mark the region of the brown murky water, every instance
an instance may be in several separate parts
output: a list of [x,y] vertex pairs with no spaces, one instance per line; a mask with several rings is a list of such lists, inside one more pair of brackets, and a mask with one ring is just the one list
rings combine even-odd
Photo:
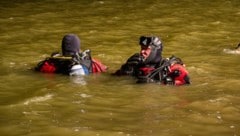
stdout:
[[[174,0],[165,1],[161,0],[135,0],[129,1],[105,0],[101,1],[93,0],[86,1],[82,0],[44,0],[37,2],[30,0],[19,1],[10,0],[0,2],[0,90],[0,131],[1,135],[17,136],[21,135],[30,136],[50,135],[55,136],[125,136],[208,136],[212,135],[223,136],[240,136],[240,90],[239,55],[223,53],[223,49],[234,48],[240,41],[240,0],[215,0],[211,1],[191,0],[178,1]],[[179,87],[167,86],[161,86],[154,84],[138,85],[133,78],[125,77],[112,77],[110,74],[120,67],[130,55],[139,51],[138,41],[139,35],[156,35],[161,37],[164,44],[164,57],[175,55],[182,58],[186,64],[192,80],[192,85]],[[94,57],[99,59],[110,68],[107,73],[75,78],[61,75],[49,75],[35,72],[31,70],[40,60],[48,56],[54,51],[59,51],[62,37],[68,33],[74,33],[80,36],[83,49],[91,49]]]

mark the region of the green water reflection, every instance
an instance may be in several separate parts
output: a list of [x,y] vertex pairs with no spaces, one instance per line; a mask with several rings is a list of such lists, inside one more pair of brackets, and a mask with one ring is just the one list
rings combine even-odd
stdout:
[[[15,0],[0,1],[0,50],[0,131],[2,135],[25,135],[29,136],[52,135],[61,136],[72,135],[91,136],[95,135],[114,136],[130,135],[143,136],[189,136],[211,135],[224,136],[229,135],[236,136],[240,134],[240,105],[239,87],[240,89],[239,55],[225,54],[222,49],[229,48],[234,48],[240,41],[239,25],[240,21],[240,0],[215,0],[211,1],[191,0],[170,0],[166,1],[160,0],[135,0],[129,1],[105,0],[101,1],[95,0],[84,1],[70,0],[44,0],[40,1],[28,0],[19,1]],[[192,80],[192,85],[179,87],[165,86],[160,86],[156,84],[136,85],[134,78],[122,77],[112,77],[110,74],[120,67],[130,55],[139,51],[138,42],[139,35],[157,35],[162,38],[164,46],[163,57],[168,57],[173,54],[182,58],[186,64]],[[99,59],[105,64],[109,66],[109,72],[102,74],[79,78],[72,78],[61,75],[49,75],[35,72],[31,70],[40,60],[46,57],[54,51],[59,51],[62,37],[68,33],[76,33],[80,37],[83,49],[91,49],[94,57]]]

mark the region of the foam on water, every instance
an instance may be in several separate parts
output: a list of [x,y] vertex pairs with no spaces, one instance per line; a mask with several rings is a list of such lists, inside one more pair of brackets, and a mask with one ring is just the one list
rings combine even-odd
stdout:
[[29,105],[31,103],[36,103],[46,101],[52,99],[53,95],[54,94],[47,94],[44,96],[34,97],[30,99],[25,101],[24,104],[25,105]]
[[240,54],[240,49],[230,50],[232,49],[223,49],[223,52],[229,54]]

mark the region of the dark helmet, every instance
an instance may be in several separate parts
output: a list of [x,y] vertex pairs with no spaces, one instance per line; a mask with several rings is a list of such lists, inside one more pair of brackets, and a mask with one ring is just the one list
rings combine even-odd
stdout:
[[152,41],[151,37],[149,37],[141,36],[139,39],[139,44],[142,46],[149,46],[150,45]]
[[147,59],[145,61],[146,64],[150,64],[153,63],[153,64],[160,63],[160,62],[162,58],[162,55],[161,57],[163,46],[161,40],[159,37],[154,36],[150,37],[142,36],[139,39],[139,44],[142,46],[151,46],[151,52]]
[[79,52],[80,48],[80,40],[77,35],[73,34],[68,34],[64,36],[62,40],[62,52],[63,56],[72,56]]

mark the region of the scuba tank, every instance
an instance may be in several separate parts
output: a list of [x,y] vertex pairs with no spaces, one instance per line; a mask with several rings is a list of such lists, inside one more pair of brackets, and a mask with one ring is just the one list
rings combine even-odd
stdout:
[[72,76],[73,76],[88,75],[89,73],[86,67],[82,65],[78,64],[77,65],[73,65],[70,70],[69,75]]

